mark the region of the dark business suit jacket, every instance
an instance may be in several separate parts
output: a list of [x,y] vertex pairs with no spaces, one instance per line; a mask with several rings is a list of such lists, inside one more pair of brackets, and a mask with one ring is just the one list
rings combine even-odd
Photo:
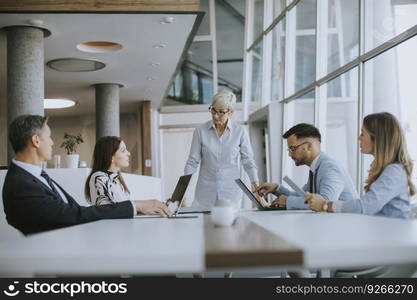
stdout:
[[25,235],[89,222],[104,219],[133,218],[133,211],[131,202],[127,201],[106,205],[85,207],[81,206],[55,182],[66,196],[68,203],[66,203],[57,196],[52,190],[30,173],[11,162],[4,182],[3,191],[3,195],[4,209],[8,223],[20,231]]

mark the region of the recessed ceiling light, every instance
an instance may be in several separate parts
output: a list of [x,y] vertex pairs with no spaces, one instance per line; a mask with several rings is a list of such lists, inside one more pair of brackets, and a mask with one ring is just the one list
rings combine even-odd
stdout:
[[160,24],[165,25],[165,24],[169,24],[173,23],[174,19],[174,17],[167,17],[163,18],[160,22]]
[[152,47],[156,48],[165,48],[166,46],[166,44],[160,43],[162,44],[157,44]]
[[152,77],[147,77],[147,80],[150,81],[156,80],[156,78]]
[[99,70],[104,68],[105,64],[101,62],[93,60],[82,59],[74,58],[64,58],[60,59],[57,59],[47,62],[47,66],[57,71],[66,72],[86,72]]
[[44,99],[44,108],[47,109],[59,109],[71,107],[75,105],[76,103],[75,101],[68,99],[62,99],[58,98],[54,99],[50,98],[51,99]]
[[39,19],[30,19],[26,21],[26,23],[32,26],[42,26],[44,22],[43,20]]
[[89,42],[84,42],[76,46],[78,50],[85,52],[94,53],[103,53],[114,52],[122,49],[123,47],[121,44],[113,42],[105,41],[87,41]]
[[155,66],[160,66],[160,63],[158,62],[154,62],[150,64],[152,65],[150,66],[157,67]]

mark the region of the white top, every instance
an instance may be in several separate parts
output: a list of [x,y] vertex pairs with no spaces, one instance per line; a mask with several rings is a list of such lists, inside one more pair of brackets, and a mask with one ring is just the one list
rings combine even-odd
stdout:
[[97,171],[92,174],[89,181],[90,195],[90,199],[87,200],[92,204],[96,205],[111,204],[128,200],[130,200],[130,193],[124,190],[119,180],[119,174],[114,172],[107,172]]
[[[46,185],[46,186],[52,190],[52,186],[51,188],[46,180],[46,179],[41,176],[42,168],[36,165],[31,164],[27,163],[14,159],[12,159],[12,162],[34,176],[40,181]],[[62,199],[65,203],[69,203],[65,195],[59,187],[60,186],[56,185],[53,181],[53,184],[55,188],[58,192]]]
[[214,124],[211,120],[203,124],[195,129],[189,156],[185,166],[184,173],[189,174],[195,173],[200,165],[199,175],[196,189],[195,200],[192,204],[205,208],[210,209],[216,200],[227,200],[239,203],[242,197],[242,192],[233,180],[240,178],[240,163],[242,163],[244,168],[252,182],[258,182],[257,168],[253,157],[253,153],[248,134],[243,126],[235,123],[229,118],[226,129],[221,137],[217,135]]
[[119,202],[127,201],[127,200],[131,201],[134,215],[135,217],[137,214],[136,205],[134,201],[130,199],[130,194],[126,191],[123,190],[123,188],[118,179],[120,175],[118,173],[97,171],[93,173],[89,180],[90,194],[90,199],[87,199],[90,204],[97,205],[111,204]]

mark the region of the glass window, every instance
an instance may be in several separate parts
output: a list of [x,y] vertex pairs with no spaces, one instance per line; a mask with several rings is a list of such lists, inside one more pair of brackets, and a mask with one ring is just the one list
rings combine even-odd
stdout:
[[[199,41],[197,42],[193,42],[188,51],[185,59],[181,67],[181,71],[177,76],[167,96],[172,100],[188,104],[203,104],[210,103],[213,95],[212,62],[212,45],[210,41]],[[165,105],[180,104],[168,100]]]
[[197,41],[192,43],[188,51],[186,58],[186,60],[203,69],[207,70],[207,72],[212,73],[212,45],[211,41]]
[[199,99],[200,95],[198,87],[198,76],[196,71],[192,67],[194,66],[189,63],[184,63],[181,71],[183,79],[183,99],[180,99],[186,103],[199,103]]
[[201,96],[200,103],[205,104],[209,104],[212,102],[213,92],[213,82],[212,77],[210,77],[202,75],[202,76],[199,77],[199,89],[201,92]]
[[[417,68],[417,57],[415,53],[417,48],[417,37],[414,37],[383,53],[371,60],[365,63],[365,80],[364,115],[377,112],[389,112],[395,115],[401,123],[403,129],[405,134],[408,150],[413,161],[417,162],[417,107],[416,94],[415,71]],[[366,179],[370,163],[372,158],[367,155],[368,158],[363,171]],[[414,167],[414,183],[417,183],[417,174],[416,167]]]
[[252,63],[252,85],[251,102],[257,102],[261,103],[262,91],[262,49],[263,43],[261,40],[261,42],[257,44],[252,52],[251,52],[253,60]]
[[358,130],[357,126],[358,120],[358,69],[355,68],[332,80],[323,86],[321,91],[326,102],[326,124],[325,135],[322,142],[325,144],[325,151],[333,158],[341,163],[349,173],[354,183],[356,183],[357,171],[357,140]]
[[[297,124],[301,123],[305,123],[314,124],[314,112],[315,92],[314,90],[305,94],[299,98],[285,105],[284,109],[286,121],[285,122],[285,130],[284,132]],[[290,157],[288,156],[287,145],[286,141],[283,142],[285,149],[286,157],[284,157],[284,170],[283,174],[287,174],[292,179],[301,187],[307,182],[308,178],[309,170],[307,166],[296,166]]]
[[261,35],[263,31],[264,13],[264,1],[262,0],[255,0],[254,9],[254,21],[253,38],[253,42]]
[[177,75],[172,85],[168,94],[168,97],[175,99],[179,99],[183,98],[183,80],[182,75],[181,73]]
[[330,73],[349,62],[358,57],[359,51],[358,40],[359,42],[359,1],[357,0],[342,1],[338,0],[330,0],[328,3],[328,28],[327,32],[328,40],[328,49],[327,72]]
[[365,49],[368,51],[382,44],[392,38],[402,33],[416,24],[417,8],[417,0],[365,0]]
[[245,1],[216,1],[216,29],[217,41],[218,73],[219,89],[228,88],[237,94],[241,94],[243,74],[244,39],[245,19]]
[[295,91],[297,91],[312,83],[315,79],[316,49],[316,0],[305,0],[298,3],[294,9],[296,9],[296,34],[295,47],[296,51],[295,62]]
[[200,10],[204,12],[205,12],[205,14],[201,23],[198,30],[196,35],[209,35],[210,33],[210,26],[209,21],[210,17],[209,12],[209,0],[201,0],[200,3]]
[[273,4],[273,8],[274,12],[273,17],[275,18],[280,15],[285,8],[286,7],[285,0],[274,0]]
[[285,54],[285,19],[284,19],[275,26],[272,32],[273,38],[272,63],[272,70],[271,74],[272,78],[272,82],[271,86],[272,92],[272,100],[282,100],[284,97],[284,86]]

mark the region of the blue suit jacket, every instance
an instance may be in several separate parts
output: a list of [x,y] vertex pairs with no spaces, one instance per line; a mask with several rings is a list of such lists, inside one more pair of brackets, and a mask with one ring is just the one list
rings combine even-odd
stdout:
[[[316,170],[314,176],[315,193],[319,194],[326,200],[331,201],[335,201],[339,200],[344,201],[359,198],[350,176],[343,166],[341,164],[324,153],[321,153],[318,159]],[[280,185],[278,189],[273,193],[278,196],[283,194],[288,196],[286,205],[287,209],[309,209],[309,205],[304,203],[305,199],[299,196],[294,192],[289,190],[281,185]],[[303,186],[303,190],[309,192],[310,182],[308,179],[307,184]]]

